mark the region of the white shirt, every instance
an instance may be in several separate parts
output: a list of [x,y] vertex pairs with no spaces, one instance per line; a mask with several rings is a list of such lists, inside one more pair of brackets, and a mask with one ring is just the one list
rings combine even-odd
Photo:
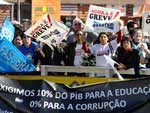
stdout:
[[82,44],[77,44],[75,50],[75,55],[74,62],[74,66],[80,66],[82,62],[82,53],[83,55],[82,50]]
[[[111,48],[110,48],[108,43],[104,45],[100,44],[96,44],[94,45],[90,48],[91,54],[94,54],[96,58],[96,66],[101,66],[106,67],[110,65],[108,64],[106,59],[105,59],[104,55],[110,56],[111,57],[113,53],[112,52]],[[111,45],[113,49],[114,52],[117,48],[118,46],[118,45],[116,40],[112,40],[114,41],[111,41]]]

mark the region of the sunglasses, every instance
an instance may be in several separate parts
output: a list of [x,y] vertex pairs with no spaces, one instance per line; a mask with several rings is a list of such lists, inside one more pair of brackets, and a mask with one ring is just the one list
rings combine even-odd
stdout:
[[80,26],[82,24],[80,23],[75,23],[75,26],[78,26],[76,25]]

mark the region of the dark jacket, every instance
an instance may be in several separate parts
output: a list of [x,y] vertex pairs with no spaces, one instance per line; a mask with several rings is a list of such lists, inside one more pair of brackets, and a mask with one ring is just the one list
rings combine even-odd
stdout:
[[[67,48],[64,48],[64,49],[66,56],[65,54],[65,59],[64,62],[65,60],[65,65],[70,66],[74,66],[75,50],[77,43],[78,42],[74,42],[72,43],[67,43],[69,44],[65,47]],[[87,44],[88,43],[84,42],[83,42],[82,46],[83,44],[82,48],[85,52],[87,48],[87,46],[86,48]]]
[[74,43],[68,43],[66,47],[64,49],[65,53],[65,57],[64,60],[66,66],[73,66],[74,65],[75,51],[76,46],[77,42],[72,42]]
[[[134,68],[135,74],[135,75],[139,75],[139,63],[140,57],[138,52],[139,51],[135,49],[131,49],[133,50],[131,51],[126,52],[122,47],[118,47],[118,50],[117,48],[115,58],[116,62],[124,64],[127,68],[125,69]],[[115,65],[116,67],[118,66],[116,65]]]

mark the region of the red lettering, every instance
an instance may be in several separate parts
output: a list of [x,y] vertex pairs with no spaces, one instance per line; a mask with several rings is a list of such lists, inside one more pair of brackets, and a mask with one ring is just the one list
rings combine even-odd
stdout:
[[114,13],[112,12],[100,10],[96,9],[92,9],[91,12],[91,13],[100,15],[107,16],[113,16]]
[[150,19],[150,15],[147,15],[147,19]]
[[113,16],[113,12],[110,12],[110,16]]
[[36,28],[32,30],[30,34],[31,36],[37,31],[43,27],[41,26],[45,25],[41,23],[41,24],[36,27]]

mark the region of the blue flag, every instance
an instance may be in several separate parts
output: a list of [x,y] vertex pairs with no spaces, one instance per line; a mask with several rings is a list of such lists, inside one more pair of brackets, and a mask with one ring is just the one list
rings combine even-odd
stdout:
[[1,41],[0,39],[0,72],[28,72],[35,71],[35,66],[27,59],[28,58],[24,56],[14,45],[5,38],[4,37]]
[[9,40],[11,42],[13,40],[14,36],[15,29],[13,25],[9,20],[7,16],[5,16],[4,20],[1,27],[0,33],[1,39],[5,38]]

